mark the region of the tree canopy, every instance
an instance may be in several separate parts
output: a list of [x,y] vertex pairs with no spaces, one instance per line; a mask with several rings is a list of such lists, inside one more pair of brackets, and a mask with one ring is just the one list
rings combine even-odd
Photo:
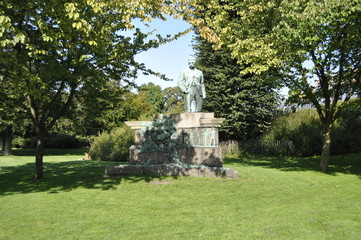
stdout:
[[271,68],[277,67],[284,85],[291,89],[291,99],[298,102],[308,99],[315,106],[323,125],[323,149],[321,159],[322,171],[327,171],[331,140],[330,133],[333,124],[340,114],[343,106],[360,88],[361,74],[360,70],[361,60],[361,2],[357,0],[323,0],[285,1],[273,0],[269,1],[249,0],[242,1],[232,0],[215,1],[198,1],[194,6],[194,14],[199,17],[199,21],[194,24],[199,27],[201,35],[213,42],[216,47],[223,45],[229,47],[232,51],[232,56],[240,63],[247,64],[241,73],[261,73]]
[[133,27],[132,20],[137,19],[144,22],[150,21],[154,18],[165,20],[167,15],[173,15],[177,18],[177,9],[182,7],[184,1],[153,0],[149,1],[127,0],[116,1],[106,0],[50,0],[29,1],[5,0],[0,2],[0,69],[1,81],[10,81],[16,94],[25,96],[29,112],[38,140],[35,179],[43,179],[42,171],[44,136],[53,127],[57,120],[66,114],[73,103],[76,96],[86,89],[100,89],[110,80],[118,81],[123,85],[129,84],[128,79],[134,76],[137,70],[143,70],[153,73],[144,66],[134,61],[134,55],[140,52],[159,45],[179,36],[167,38],[158,35],[156,39],[146,40],[150,33],[144,33]]

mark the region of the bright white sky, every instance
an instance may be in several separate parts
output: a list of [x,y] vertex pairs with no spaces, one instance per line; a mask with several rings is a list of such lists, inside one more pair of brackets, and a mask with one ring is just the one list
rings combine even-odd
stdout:
[[[169,78],[174,80],[172,81],[165,81],[155,76],[151,75],[148,76],[140,74],[135,81],[138,85],[145,83],[151,82],[162,87],[163,89],[167,87],[173,87],[177,86],[177,79],[182,69],[187,68],[188,64],[187,61],[194,53],[191,45],[192,45],[193,32],[191,32],[186,35],[179,38],[169,43],[162,45],[156,49],[151,49],[146,52],[141,53],[136,56],[136,61],[143,63],[149,68],[156,72],[159,72],[166,75]],[[138,23],[133,23],[144,32],[156,29],[153,35],[160,34],[164,37],[168,34],[174,35],[189,28],[189,24],[181,20],[175,20],[170,18],[166,21],[155,20],[149,24],[152,26],[150,28],[146,28]]]

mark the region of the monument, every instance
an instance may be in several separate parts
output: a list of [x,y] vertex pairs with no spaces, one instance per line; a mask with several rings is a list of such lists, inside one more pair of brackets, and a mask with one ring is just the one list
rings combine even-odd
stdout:
[[218,130],[224,120],[223,118],[215,118],[213,113],[207,113],[201,112],[204,99],[206,95],[203,79],[203,73],[199,70],[195,68],[194,59],[188,61],[189,68],[181,72],[179,79],[178,84],[182,90],[186,95],[185,100],[185,113],[177,114],[158,114],[154,115],[153,121],[134,121],[124,122],[130,127],[135,130],[135,145],[130,147],[130,165],[110,166],[105,169],[105,175],[161,175],[184,176],[218,177],[227,178],[238,178],[238,172],[227,168],[223,168],[222,159],[222,152],[219,143]]

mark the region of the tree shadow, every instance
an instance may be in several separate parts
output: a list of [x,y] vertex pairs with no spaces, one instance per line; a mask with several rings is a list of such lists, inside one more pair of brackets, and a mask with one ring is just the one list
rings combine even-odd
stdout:
[[[240,154],[240,156],[227,156],[222,160],[226,164],[237,164],[253,166],[257,166],[269,168],[273,168],[278,169],[282,171],[320,171],[320,156],[310,157],[301,157],[271,156]],[[361,179],[361,154],[359,153],[357,154],[349,154],[337,156],[331,156],[329,164],[329,175],[335,175],[338,173],[358,175]]]
[[[48,148],[44,149],[45,154],[43,155],[48,156],[52,156],[71,155],[83,155],[90,149],[86,148],[82,148],[66,149],[46,149]],[[31,148],[28,148],[24,149],[13,149],[12,151],[12,155],[17,156],[34,156],[35,158],[36,153],[36,149]]]
[[70,191],[79,188],[109,190],[116,189],[124,182],[130,183],[145,182],[150,182],[154,180],[161,180],[170,177],[160,176],[128,176],[114,177],[110,178],[104,175],[105,166],[111,165],[115,162],[76,161],[70,161],[66,162],[55,162],[57,163],[48,162],[44,163],[44,171],[45,181],[32,181],[31,176],[33,175],[35,167],[34,163],[30,163],[14,166],[6,166],[1,168],[0,181],[0,195],[9,195],[19,193],[30,193],[39,192],[56,193],[66,191]]

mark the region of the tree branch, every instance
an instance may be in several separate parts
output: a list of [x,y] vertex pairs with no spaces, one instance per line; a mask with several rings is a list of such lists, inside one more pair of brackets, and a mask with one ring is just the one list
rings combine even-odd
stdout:
[[62,91],[65,87],[65,83],[64,79],[61,83],[57,92],[52,98],[50,102],[43,107],[43,114],[41,120],[41,122],[45,123],[46,119],[48,118],[50,109],[56,101],[60,95]]
[[52,119],[48,126],[46,126],[46,129],[49,130],[53,127],[56,122],[68,109],[74,97],[76,92],[77,84],[73,83],[71,87],[71,90],[68,97],[66,102],[65,102],[63,106],[55,115]]

